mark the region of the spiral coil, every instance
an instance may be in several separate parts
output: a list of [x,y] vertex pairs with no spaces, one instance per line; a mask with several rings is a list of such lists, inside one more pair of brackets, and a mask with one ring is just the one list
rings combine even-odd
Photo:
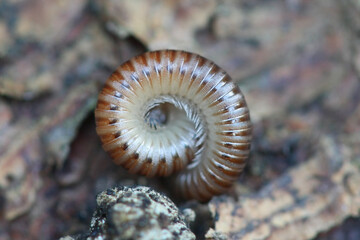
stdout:
[[251,134],[251,125],[249,111],[243,95],[239,89],[231,80],[228,74],[212,62],[196,54],[182,51],[170,50],[161,50],[148,53],[135,57],[121,65],[107,80],[103,89],[99,95],[97,107],[95,111],[97,130],[103,144],[103,148],[111,155],[115,163],[123,166],[133,173],[137,173],[148,176],[169,176],[175,174],[175,181],[177,190],[185,198],[205,201],[226,191],[237,178],[243,169],[250,150]]

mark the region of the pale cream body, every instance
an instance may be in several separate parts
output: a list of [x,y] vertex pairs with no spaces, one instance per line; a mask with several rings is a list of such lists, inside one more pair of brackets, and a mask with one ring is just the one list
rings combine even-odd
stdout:
[[110,153],[115,163],[122,165],[134,173],[138,173],[149,176],[168,176],[176,173],[176,189],[186,198],[193,198],[204,201],[227,190],[237,178],[242,171],[249,153],[251,137],[251,125],[249,113],[243,94],[227,74],[212,62],[198,55],[182,51],[168,50],[162,50],[143,54],[130,60],[122,65],[110,76],[100,94],[97,108],[95,112],[98,133],[102,140],[104,149]]

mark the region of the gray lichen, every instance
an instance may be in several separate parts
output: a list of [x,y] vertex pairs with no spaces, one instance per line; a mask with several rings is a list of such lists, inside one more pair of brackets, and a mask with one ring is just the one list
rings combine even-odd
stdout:
[[190,209],[185,209],[183,213],[179,211],[175,204],[167,197],[147,187],[118,187],[106,190],[97,196],[97,208],[92,218],[89,233],[84,236],[73,237],[76,239],[152,239],[160,240],[181,239],[195,239],[195,236],[188,227],[188,222],[194,220],[195,216],[194,212]]

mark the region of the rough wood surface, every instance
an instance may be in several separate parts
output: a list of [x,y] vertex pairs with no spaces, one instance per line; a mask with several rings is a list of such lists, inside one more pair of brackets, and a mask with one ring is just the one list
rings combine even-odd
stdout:
[[[358,217],[360,213],[360,172],[358,168],[359,159],[355,159],[349,148],[336,142],[334,138],[329,136],[321,139],[322,148],[307,162],[289,171],[253,195],[241,197],[237,201],[227,198],[217,198],[211,201],[209,206],[215,219],[215,229],[230,239],[313,239],[318,233],[337,225],[349,217]],[[212,239],[213,231],[207,234],[208,239]]]
[[0,239],[55,239],[65,235],[79,233],[87,230],[95,205],[95,195],[107,188],[117,185],[146,185],[168,194],[162,179],[149,179],[132,175],[114,165],[102,149],[95,131],[93,111],[98,93],[106,79],[119,64],[133,56],[148,50],[163,48],[175,48],[196,52],[214,61],[227,71],[240,86],[248,102],[254,127],[251,155],[246,171],[230,192],[205,204],[178,202],[199,210],[193,229],[198,238],[269,239],[360,239],[359,197],[360,181],[360,39],[358,32],[360,25],[360,6],[357,0],[342,1],[330,0],[275,0],[271,1],[257,0],[166,1],[154,0],[149,1],[41,0],[1,0],[0,5]]

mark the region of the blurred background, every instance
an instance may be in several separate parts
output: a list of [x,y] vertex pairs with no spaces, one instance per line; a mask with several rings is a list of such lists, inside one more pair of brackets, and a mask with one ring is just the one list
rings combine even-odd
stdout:
[[[211,213],[206,226],[198,224],[192,228],[199,238],[204,238],[209,227],[233,239],[252,239],[250,234],[259,231],[256,226],[268,226],[267,239],[360,239],[360,81],[360,2],[356,0],[209,0],[205,1],[177,0],[164,1],[156,0],[143,1],[139,0],[104,1],[88,0],[0,0],[0,239],[53,239],[87,230],[92,213],[96,206],[95,197],[97,193],[117,184],[128,185],[138,184],[151,186],[160,191],[168,193],[161,180],[130,175],[120,167],[115,166],[103,150],[96,134],[93,112],[97,101],[97,95],[108,76],[122,63],[131,57],[149,50],[172,48],[195,52],[212,60],[228,72],[239,85],[247,100],[254,126],[252,152],[246,171],[230,193],[203,205]],[[227,220],[229,214],[221,211],[220,204],[232,204],[239,209],[244,209],[244,202],[267,201],[265,209],[272,209],[275,203],[279,213],[297,209],[301,214],[293,214],[282,224],[265,225],[278,213],[252,216],[245,211]],[[277,200],[286,192],[293,201],[285,203]],[[238,226],[224,226],[227,221],[241,221]],[[213,240],[215,235],[207,234],[206,238]],[[310,181],[296,183],[302,178]]]

